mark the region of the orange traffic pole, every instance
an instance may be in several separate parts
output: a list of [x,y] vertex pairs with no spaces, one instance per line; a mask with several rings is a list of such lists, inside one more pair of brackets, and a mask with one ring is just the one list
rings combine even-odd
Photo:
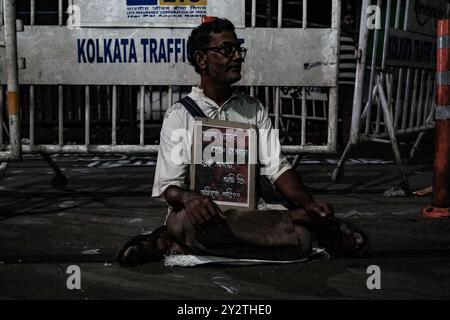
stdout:
[[433,218],[450,217],[450,147],[450,18],[443,20],[438,20],[438,35],[436,85],[436,97],[435,130],[435,150],[434,171],[433,194],[433,201],[431,206],[423,208],[422,212],[424,216]]

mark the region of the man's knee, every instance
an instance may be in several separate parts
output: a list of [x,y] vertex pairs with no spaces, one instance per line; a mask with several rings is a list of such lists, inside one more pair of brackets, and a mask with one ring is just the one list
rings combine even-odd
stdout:
[[176,212],[174,211],[169,214],[166,220],[167,229],[172,236],[179,241],[184,242],[188,239],[188,234],[192,232],[192,226],[189,226],[187,222],[187,218],[185,213],[183,208],[183,210]]

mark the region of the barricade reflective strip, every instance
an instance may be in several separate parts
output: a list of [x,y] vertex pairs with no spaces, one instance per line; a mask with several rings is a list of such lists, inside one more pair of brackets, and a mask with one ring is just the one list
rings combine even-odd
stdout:
[[450,85],[450,71],[442,71],[440,72],[436,72],[436,83],[438,86],[441,85]]
[[439,106],[436,108],[435,115],[435,119],[438,120],[449,120],[450,118],[450,105],[446,105],[448,106]]
[[448,36],[440,36],[438,37],[437,48],[440,49],[446,49],[450,48],[450,36],[446,35]]

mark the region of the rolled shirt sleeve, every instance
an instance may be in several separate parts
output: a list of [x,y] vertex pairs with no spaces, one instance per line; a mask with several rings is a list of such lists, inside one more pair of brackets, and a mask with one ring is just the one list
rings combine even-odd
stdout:
[[177,111],[182,105],[176,104],[167,110],[163,123],[160,135],[160,142],[159,147],[153,187],[152,192],[152,197],[160,197],[169,186],[178,186],[187,190],[188,186],[189,171],[191,136],[184,122],[183,113]]

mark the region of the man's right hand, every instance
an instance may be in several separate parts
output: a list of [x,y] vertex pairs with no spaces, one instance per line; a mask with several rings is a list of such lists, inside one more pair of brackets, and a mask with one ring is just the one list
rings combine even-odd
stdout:
[[200,225],[212,219],[216,220],[224,219],[225,218],[221,210],[215,202],[210,198],[203,196],[197,192],[183,189],[177,186],[169,186],[164,193],[167,201],[176,211],[185,210],[186,215],[194,227]]
[[223,217],[223,213],[216,203],[211,199],[207,197],[198,196],[190,199],[186,204],[184,208],[185,209],[185,213],[189,220],[194,226],[201,225],[206,222],[212,219],[217,219]]

